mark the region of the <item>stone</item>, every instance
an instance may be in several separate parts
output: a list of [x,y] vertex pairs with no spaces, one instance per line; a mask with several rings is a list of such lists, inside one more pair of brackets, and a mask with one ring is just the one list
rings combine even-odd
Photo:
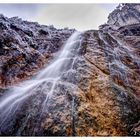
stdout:
[[[65,62],[66,71],[62,71],[62,78],[57,81],[53,90],[51,97],[43,104],[53,85],[53,81],[43,82],[32,90],[28,90],[29,97],[25,100],[23,102],[20,107],[15,109],[15,113],[11,113],[11,115],[0,129],[0,135],[3,136],[139,136],[140,134],[140,53],[139,46],[140,38],[139,34],[140,20],[140,4],[121,4],[109,15],[107,23],[99,27],[99,30],[91,30],[85,31],[82,35],[82,41],[79,49],[72,51],[72,55],[77,55],[77,58],[67,61],[71,63],[69,64]],[[24,21],[18,18],[7,18],[1,15],[0,16],[0,20],[3,26],[0,29],[0,52],[1,56],[0,63],[0,101],[9,88],[18,84],[25,80],[29,79],[45,66],[51,62],[57,52],[62,48],[66,41],[72,34],[76,30],[67,28],[63,29],[57,29],[52,26],[39,25],[39,23]],[[0,112],[2,117],[3,113],[4,112]],[[80,44],[76,44],[75,48]]]

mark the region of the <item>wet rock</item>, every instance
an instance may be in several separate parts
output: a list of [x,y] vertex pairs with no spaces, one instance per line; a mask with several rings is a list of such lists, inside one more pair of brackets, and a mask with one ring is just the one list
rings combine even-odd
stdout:
[[70,29],[66,29],[58,30],[56,28],[49,26],[45,26],[37,24],[39,23],[23,21],[19,18],[18,17],[8,18],[1,15],[0,18],[0,33],[1,31],[0,40],[0,58],[1,56],[0,65],[1,70],[0,75],[0,87],[2,88],[13,85],[14,84],[29,78],[45,65],[48,60],[49,57],[54,53],[58,51],[64,43],[74,31],[74,30]]
[[[21,103],[19,99],[18,101],[10,104],[10,108],[15,108],[3,123],[0,128],[0,135],[15,136],[139,136],[140,132],[139,125],[140,119],[140,54],[139,45],[140,39],[139,35],[140,17],[139,13],[140,11],[139,4],[122,4],[109,15],[108,22],[105,24],[100,26],[99,30],[92,30],[86,31],[81,35],[82,41],[74,43],[69,58],[65,58],[64,64],[61,70],[61,75],[54,85],[54,79],[48,79],[45,81],[40,81],[40,84],[32,89],[27,91]],[[66,41],[74,31],[67,28],[63,29],[57,29],[52,26],[39,25],[38,23],[23,21],[17,17],[9,19],[1,15],[0,19],[2,22],[0,40],[1,57],[0,62],[0,84],[2,88],[11,85],[29,78],[45,65],[50,63],[55,54],[63,47]],[[4,114],[1,111],[0,123]],[[0,93],[5,94],[7,93],[0,89]]]

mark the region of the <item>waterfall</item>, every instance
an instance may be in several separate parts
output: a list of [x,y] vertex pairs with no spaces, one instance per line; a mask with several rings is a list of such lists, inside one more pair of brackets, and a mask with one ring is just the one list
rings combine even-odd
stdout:
[[[80,48],[81,43],[82,39],[82,35],[80,32],[76,32],[72,34],[72,35],[67,41],[66,43],[54,58],[51,63],[38,73],[33,79],[23,82],[17,86],[14,87],[9,90],[0,100],[0,134],[2,135],[7,133],[8,135],[12,133],[13,135],[13,131],[16,131],[14,135],[20,135],[25,126],[28,124],[28,119],[33,118],[35,118],[38,114],[41,118],[41,115],[44,115],[44,112],[48,112],[49,101],[51,98],[53,94],[56,87],[56,84],[62,79],[62,75],[73,69],[73,65],[78,55],[78,51]],[[24,114],[25,116],[23,120],[22,119],[23,124],[19,124],[23,127],[13,128],[15,123],[16,125],[16,120],[19,115],[20,118],[22,110],[27,113]],[[26,109],[26,105],[31,106],[27,108]],[[17,129],[17,130],[11,130],[11,128],[13,129]],[[30,135],[33,135],[33,131],[32,134]]]

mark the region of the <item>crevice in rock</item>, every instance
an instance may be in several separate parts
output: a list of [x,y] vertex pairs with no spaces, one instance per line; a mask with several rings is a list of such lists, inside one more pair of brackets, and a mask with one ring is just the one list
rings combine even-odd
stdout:
[[93,65],[103,73],[106,75],[110,74],[109,73],[99,67],[94,63],[86,57],[84,57],[89,63]]

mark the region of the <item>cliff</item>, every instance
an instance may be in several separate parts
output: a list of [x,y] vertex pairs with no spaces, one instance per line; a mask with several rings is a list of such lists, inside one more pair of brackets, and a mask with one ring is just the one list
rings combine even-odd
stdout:
[[14,84],[24,80],[28,78],[34,74],[46,64],[49,60],[49,58],[53,56],[70,36],[74,31],[73,29],[69,30],[67,28],[63,29],[64,30],[54,28],[52,25],[50,26],[39,25],[38,23],[29,22],[27,21],[23,21],[17,17],[9,18],[5,17],[2,15],[0,15],[0,33],[1,31],[0,38],[0,57],[1,55],[0,64],[0,87],[2,88],[13,85]]
[[[34,135],[47,136],[140,136],[140,130],[140,63],[140,4],[122,4],[115,9],[109,16],[106,24],[100,26],[98,30],[91,30],[83,32],[71,51],[73,57],[65,62],[64,71],[62,70],[60,79],[54,84],[54,82],[43,82],[33,90],[28,90],[27,95],[32,94],[21,103],[14,103],[20,108],[16,108],[15,113],[10,116],[6,121],[2,123],[0,130],[0,135],[15,135],[30,136]],[[75,29],[56,29],[52,26],[46,26],[31,22],[23,21],[18,18],[7,18],[1,15],[0,18],[0,68],[1,66],[0,73],[1,99],[7,91],[9,87],[17,85],[26,79],[31,79],[33,75],[36,76],[37,72],[48,65],[62,48],[70,36],[74,33]],[[52,95],[47,104],[47,112],[42,114],[42,104],[44,101],[45,95],[50,94],[50,84],[53,88]],[[4,119],[0,116],[0,123]],[[0,110],[0,114],[4,114],[2,110]],[[23,91],[18,90],[19,94]],[[18,102],[21,98],[17,98]],[[15,107],[13,104],[11,107]]]
[[136,4],[132,3],[134,4],[129,3],[131,4],[120,4],[108,17],[107,25],[108,24],[112,26],[117,28],[128,25],[136,24],[138,23],[139,25],[140,21],[139,17],[140,15],[140,5],[135,3]]

